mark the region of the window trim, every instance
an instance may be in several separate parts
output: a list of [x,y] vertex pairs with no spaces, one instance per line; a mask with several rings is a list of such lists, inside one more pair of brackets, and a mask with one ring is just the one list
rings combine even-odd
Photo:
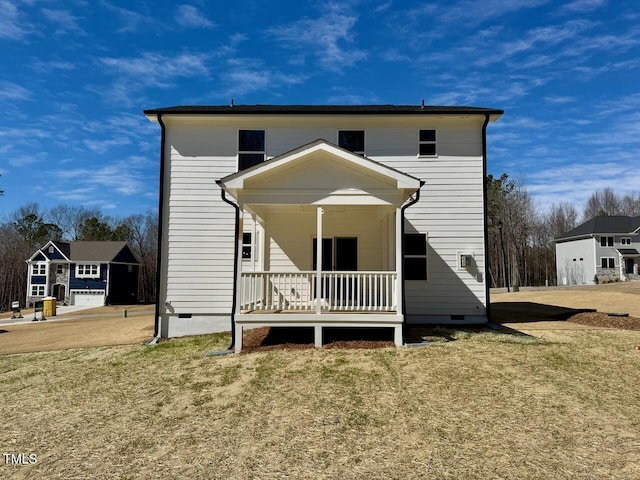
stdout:
[[[75,278],[100,278],[100,263],[79,263],[75,265]],[[89,273],[84,272],[89,268]]]
[[[366,157],[367,139],[366,129],[338,129],[336,136],[336,143],[339,147],[349,151],[354,154]],[[363,137],[362,142],[364,150],[360,151],[354,151],[350,150],[345,147],[340,145],[340,132],[361,132]]]
[[[251,232],[243,232],[242,250],[241,254],[242,256],[242,260],[252,260],[253,248],[252,238],[253,236]],[[248,255],[244,256],[246,251],[248,251]],[[248,237],[248,242],[246,241]]]
[[[236,170],[239,171],[245,170],[265,161],[266,161],[267,157],[266,153],[267,151],[267,142],[266,129],[250,128],[237,129],[237,143]],[[242,131],[254,131],[263,133],[263,144],[264,150],[260,151],[256,150],[241,150],[240,140],[240,136]],[[262,155],[262,162],[259,162],[253,165],[248,166],[241,169],[241,155]]]
[[[438,156],[438,152],[437,143],[438,138],[437,129],[430,128],[432,129],[418,129],[418,149],[417,156],[420,158],[434,158]],[[431,154],[420,154],[421,145],[434,145],[435,153]],[[422,140],[420,139],[422,131],[432,131],[434,134],[434,140]]]
[[32,276],[46,276],[46,262],[37,262],[39,263],[34,263],[32,266]]
[[600,239],[600,246],[604,248],[609,247],[613,247],[614,245],[614,237],[612,236],[601,236]]
[[[41,297],[45,296],[45,285],[33,285],[32,283],[31,288],[31,297]],[[41,292],[43,293],[38,293]]]
[[[403,240],[405,246],[403,254],[403,272],[404,280],[411,281],[428,281],[429,277],[428,272],[428,235],[425,233],[416,232],[418,233],[405,233]],[[425,264],[424,273],[424,278],[407,278],[407,274],[406,261],[409,259],[424,259]],[[419,254],[415,253],[407,254],[406,251],[406,247],[407,237],[411,236],[420,236],[424,238],[424,253]]]
[[[609,257],[603,256],[601,257],[600,258],[600,268],[605,269],[614,269],[616,268],[615,261],[615,257]],[[606,260],[607,266],[603,266],[603,262],[604,264]]]
[[632,244],[632,240],[631,237],[621,237],[620,240],[620,244],[623,245],[629,246]]

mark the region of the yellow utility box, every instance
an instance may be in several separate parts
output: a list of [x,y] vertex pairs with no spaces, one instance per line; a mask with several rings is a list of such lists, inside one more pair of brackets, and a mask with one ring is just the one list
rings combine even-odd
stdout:
[[44,317],[55,316],[56,316],[56,298],[54,297],[45,297],[43,300],[43,313]]

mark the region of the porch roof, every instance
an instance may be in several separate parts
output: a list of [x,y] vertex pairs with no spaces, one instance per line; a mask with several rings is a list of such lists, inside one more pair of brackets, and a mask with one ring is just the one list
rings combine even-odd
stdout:
[[220,182],[222,187],[242,203],[281,204],[297,203],[310,204],[337,203],[360,204],[400,204],[420,187],[422,182],[417,178],[366,157],[355,154],[322,139],[310,143],[256,165],[223,178]]

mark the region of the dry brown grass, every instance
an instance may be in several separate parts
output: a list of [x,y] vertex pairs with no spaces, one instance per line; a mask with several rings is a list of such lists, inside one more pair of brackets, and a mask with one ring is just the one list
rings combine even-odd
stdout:
[[[0,325],[0,355],[6,354],[49,351],[73,348],[141,343],[150,340],[153,335],[153,306],[145,305],[135,305],[133,306],[117,306],[99,307],[75,312],[65,315],[69,320],[57,320],[53,317],[46,321],[30,322],[24,324]],[[27,320],[33,317],[33,309],[21,312]],[[129,316],[124,319],[122,311],[126,307]],[[2,319],[11,319],[11,314],[2,314]]]
[[0,444],[5,452],[37,453],[38,463],[28,466],[0,465],[0,478],[80,478],[303,479],[422,478],[621,479],[640,478],[640,353],[632,348],[640,342],[640,332],[608,330],[566,330],[555,334],[553,341],[499,332],[438,329],[422,332],[434,343],[420,348],[278,350],[207,358],[205,353],[228,346],[227,334],[174,340],[154,346],[102,347],[0,357]]

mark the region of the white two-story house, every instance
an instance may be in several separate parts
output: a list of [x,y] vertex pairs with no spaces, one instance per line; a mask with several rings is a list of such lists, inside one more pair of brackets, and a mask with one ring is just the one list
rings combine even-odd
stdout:
[[223,319],[232,329],[236,352],[241,350],[243,328],[250,326],[313,326],[316,345],[321,345],[324,327],[388,327],[397,346],[403,343],[403,325],[415,323],[480,323],[488,321],[488,286],[486,270],[486,128],[503,114],[502,110],[472,107],[365,105],[361,106],[233,105],[225,106],[181,106],[146,110],[144,115],[161,126],[160,242],[156,336],[167,337],[210,332]]
[[556,264],[558,285],[593,284],[597,281],[634,280],[640,279],[639,275],[640,255],[640,217],[620,216],[597,216],[578,226],[555,240],[556,246]]

